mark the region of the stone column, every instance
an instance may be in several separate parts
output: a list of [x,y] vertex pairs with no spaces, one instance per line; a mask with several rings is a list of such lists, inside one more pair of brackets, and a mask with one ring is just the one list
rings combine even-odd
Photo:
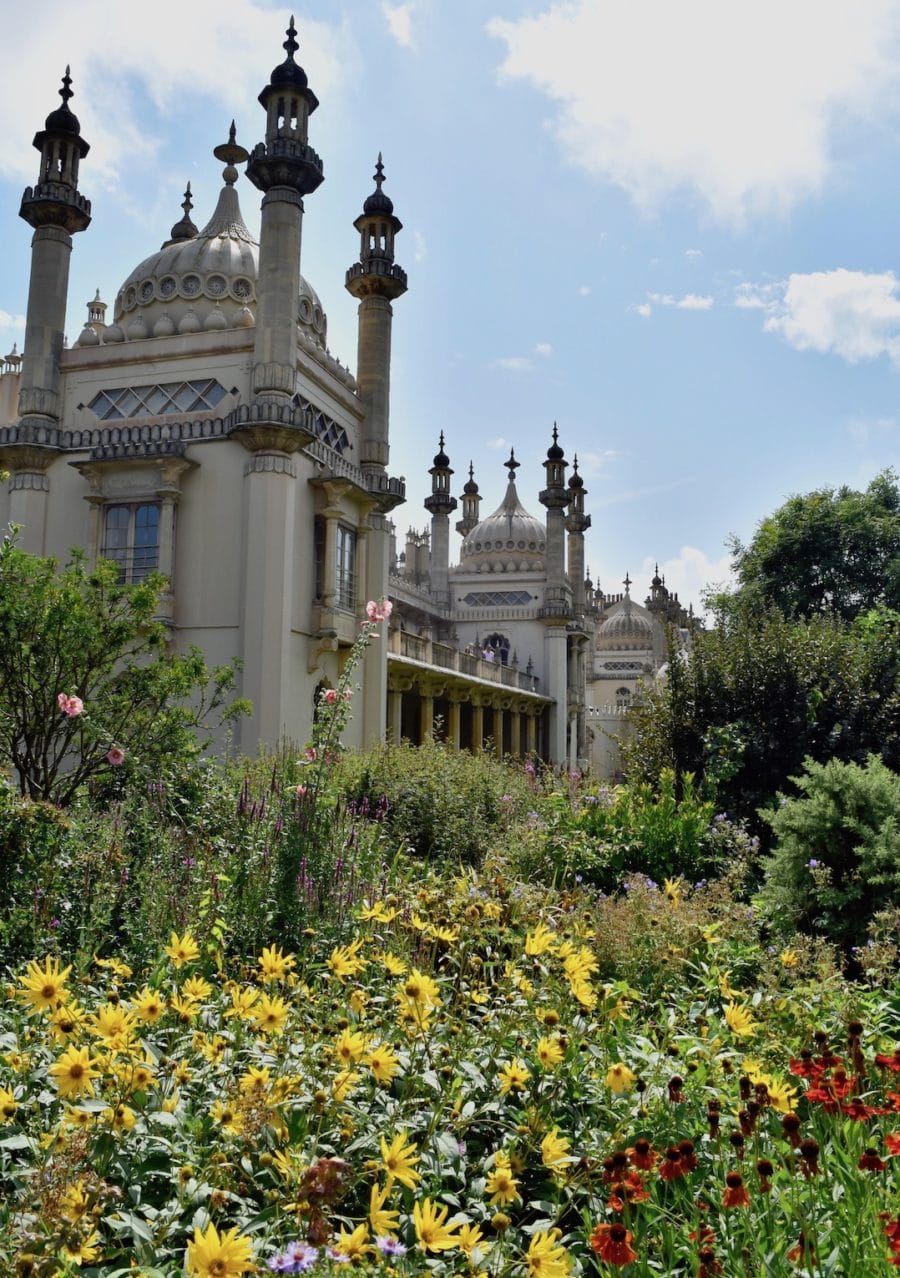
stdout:
[[474,753],[481,753],[483,748],[484,735],[483,712],[483,708],[480,700],[473,698],[472,703],[472,749]]
[[545,647],[547,678],[546,695],[554,700],[550,710],[549,761],[557,765],[566,763],[567,753],[567,638],[565,626],[548,625],[545,634]]
[[526,753],[533,756],[537,751],[537,712],[528,711],[526,721]]
[[521,714],[518,708],[511,711],[511,732],[510,753],[515,757],[520,757],[521,753]]
[[45,468],[49,459],[36,457],[30,465],[26,463],[12,471],[9,482],[10,501],[9,506],[10,522],[20,525],[18,544],[20,548],[32,554],[41,555],[45,554],[46,513],[50,487],[49,479]]
[[390,740],[396,745],[400,744],[402,737],[402,691],[392,689],[389,694],[389,714]]
[[432,739],[434,730],[434,697],[431,691],[426,689],[420,689],[420,744],[424,744]]
[[455,750],[460,750],[460,723],[461,719],[460,696],[451,691],[448,695],[448,744]]

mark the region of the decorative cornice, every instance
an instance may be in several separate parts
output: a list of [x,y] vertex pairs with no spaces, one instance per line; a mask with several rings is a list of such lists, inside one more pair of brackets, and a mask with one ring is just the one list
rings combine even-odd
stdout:
[[255,451],[244,467],[244,476],[257,473],[262,473],[286,475],[291,478],[296,478],[296,468],[291,457],[280,451]]
[[50,488],[49,479],[45,471],[29,470],[18,470],[11,474],[9,482],[9,492],[26,491],[49,492]]

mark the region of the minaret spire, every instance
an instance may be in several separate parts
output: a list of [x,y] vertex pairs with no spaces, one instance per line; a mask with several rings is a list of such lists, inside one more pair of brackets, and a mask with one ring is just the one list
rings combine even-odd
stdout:
[[439,450],[433,460],[433,465],[429,472],[432,477],[432,493],[423,503],[432,516],[431,527],[431,593],[442,603],[449,603],[449,516],[457,508],[457,502],[450,492],[450,481],[453,474],[449,459],[444,450],[444,435],[442,430],[439,439]]

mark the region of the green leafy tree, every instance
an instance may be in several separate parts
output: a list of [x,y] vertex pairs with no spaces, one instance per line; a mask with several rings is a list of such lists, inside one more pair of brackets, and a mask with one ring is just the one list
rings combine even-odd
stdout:
[[831,612],[848,621],[878,605],[900,609],[900,484],[894,470],[888,469],[876,476],[862,493],[845,486],[835,489],[827,487],[802,495],[793,495],[776,512],[761,522],[748,546],[736,539],[732,541],[733,566],[738,582],[737,597],[745,603],[776,606],[786,617],[793,619]]
[[15,546],[15,530],[0,543],[0,757],[23,796],[66,805],[85,782],[99,783],[140,767],[155,770],[174,758],[186,764],[208,744],[201,735],[211,715],[232,716],[247,711],[244,701],[227,702],[235,682],[235,665],[209,669],[199,648],[179,654],[170,650],[166,627],[155,619],[165,579],[155,574],[133,586],[119,584],[117,565],[104,561],[91,569],[80,553],[60,572],[56,560],[32,556]]

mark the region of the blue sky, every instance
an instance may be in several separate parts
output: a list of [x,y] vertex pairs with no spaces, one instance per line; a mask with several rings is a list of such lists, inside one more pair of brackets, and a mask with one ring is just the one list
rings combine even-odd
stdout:
[[[789,494],[827,484],[861,487],[900,454],[900,2],[896,0],[734,0],[568,0],[406,0],[311,0],[296,9],[302,63],[322,104],[311,120],[310,139],[325,161],[326,182],[306,202],[302,268],[326,305],[331,351],[354,366],[355,304],[342,285],[358,246],[352,223],[370,189],[375,155],[383,149],[389,190],[403,224],[396,255],[409,274],[410,292],[395,304],[391,471],[407,476],[409,502],[397,512],[398,527],[426,527],[427,470],[443,429],[460,491],[472,458],[488,514],[501,500],[510,445],[517,451],[519,492],[534,514],[553,420],[569,459],[577,451],[588,490],[587,562],[600,585],[615,591],[628,570],[642,598],[655,560],[685,601],[727,574],[729,533],[744,537]],[[52,108],[65,63],[72,63],[76,110],[92,150],[82,166],[80,189],[93,201],[94,221],[73,252],[68,329],[74,342],[96,287],[110,304],[122,279],[167,237],[190,179],[200,226],[214,206],[222,167],[210,155],[234,116],[244,146],[262,139],[264,115],[255,98],[279,60],[289,9],[256,0],[159,0],[148,10],[102,0],[48,1],[5,25],[0,113],[5,123],[0,169],[0,349],[22,340],[30,230],[16,215],[22,190],[38,173],[31,138]],[[258,225],[258,194],[242,177],[239,187],[246,220]]]

